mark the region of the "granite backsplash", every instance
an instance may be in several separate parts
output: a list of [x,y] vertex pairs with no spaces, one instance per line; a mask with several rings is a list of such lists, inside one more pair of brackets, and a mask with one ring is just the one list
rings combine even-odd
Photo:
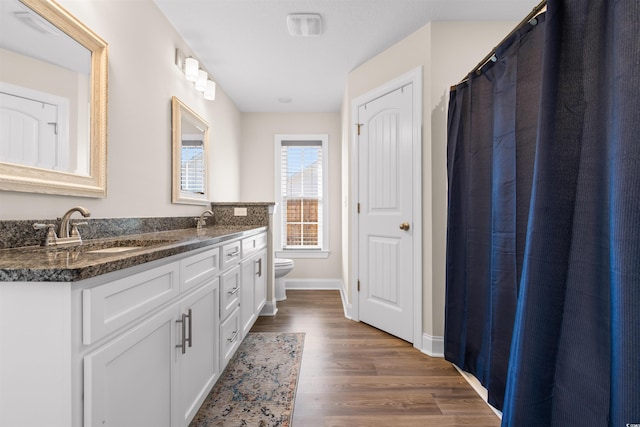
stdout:
[[[85,218],[77,215],[72,218],[72,222],[87,222],[87,225],[81,226],[80,231],[83,240],[100,239],[119,236],[185,229],[195,227],[196,220],[195,216],[183,217],[116,218]],[[211,203],[211,209],[214,214],[213,218],[207,217],[207,225],[226,226],[269,226],[269,211],[275,203],[253,203]],[[33,229],[33,224],[37,223],[52,224],[58,224],[60,219],[34,219],[32,220],[6,220],[0,221],[0,249],[40,245],[44,238],[46,231]],[[235,216],[233,211],[237,207],[247,209],[247,216]]]

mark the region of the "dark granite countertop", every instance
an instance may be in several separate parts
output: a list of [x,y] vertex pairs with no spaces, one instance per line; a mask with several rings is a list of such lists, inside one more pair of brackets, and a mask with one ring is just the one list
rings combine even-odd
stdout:
[[[65,247],[51,247],[31,246],[0,250],[0,282],[75,282],[130,267],[241,237],[245,237],[265,231],[268,227],[244,226],[211,226],[197,232],[196,228],[172,230],[141,234],[134,234],[113,238],[90,240],[83,241],[81,245]],[[117,247],[136,247],[119,252]]]

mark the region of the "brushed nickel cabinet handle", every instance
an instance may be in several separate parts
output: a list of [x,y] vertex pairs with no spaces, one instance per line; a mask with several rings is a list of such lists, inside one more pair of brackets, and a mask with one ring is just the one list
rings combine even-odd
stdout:
[[178,323],[181,323],[181,331],[182,335],[181,339],[181,343],[176,345],[176,348],[181,348],[181,353],[184,354],[186,353],[186,315],[182,314],[180,319],[175,321]]
[[234,342],[236,340],[239,333],[239,330],[235,330],[237,331],[234,331],[232,337],[227,339],[229,342]]
[[188,314],[184,315],[183,313],[184,318],[189,320],[188,325],[188,337],[185,342],[188,342],[188,347],[192,347],[192,327],[193,319],[192,315],[192,311],[191,307],[188,311]]

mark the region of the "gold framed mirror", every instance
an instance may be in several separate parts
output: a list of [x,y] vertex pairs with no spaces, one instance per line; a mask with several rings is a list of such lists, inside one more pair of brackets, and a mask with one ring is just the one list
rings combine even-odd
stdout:
[[205,205],[209,204],[208,183],[209,172],[208,168],[209,160],[209,125],[203,118],[176,97],[172,99],[172,203]]
[[[92,197],[106,197],[108,44],[89,28],[52,0],[1,0],[0,5],[0,25],[3,29],[0,36],[0,112],[3,127],[0,137],[0,190]],[[37,115],[31,113],[36,109],[46,111]]]

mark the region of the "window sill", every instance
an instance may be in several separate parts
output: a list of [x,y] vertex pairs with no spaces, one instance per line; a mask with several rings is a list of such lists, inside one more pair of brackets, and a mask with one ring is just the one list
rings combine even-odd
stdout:
[[292,259],[297,258],[304,259],[302,258],[313,259],[325,259],[329,257],[330,251],[326,250],[275,250],[275,258],[288,258]]

